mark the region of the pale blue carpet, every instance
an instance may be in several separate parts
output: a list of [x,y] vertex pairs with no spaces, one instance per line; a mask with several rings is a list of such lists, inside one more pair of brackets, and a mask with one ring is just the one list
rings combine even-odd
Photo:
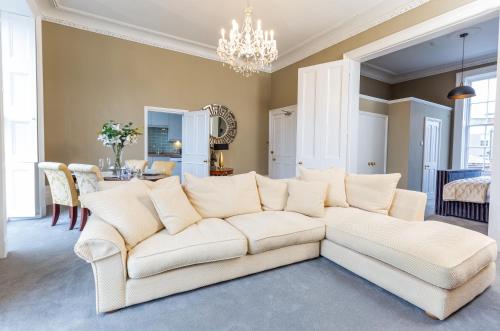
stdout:
[[109,314],[96,315],[94,304],[94,284],[91,267],[74,255],[73,246],[79,235],[78,230],[68,231],[66,220],[62,217],[61,224],[51,229],[49,219],[10,222],[8,226],[9,256],[6,260],[0,260],[0,330],[235,330],[500,330],[500,284],[496,284],[473,302],[443,322],[430,319],[422,311],[333,263],[323,258],[297,264],[131,307]]

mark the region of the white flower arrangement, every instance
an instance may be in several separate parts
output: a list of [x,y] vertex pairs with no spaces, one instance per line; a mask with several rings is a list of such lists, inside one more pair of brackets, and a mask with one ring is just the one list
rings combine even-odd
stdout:
[[111,120],[105,123],[104,123],[101,130],[98,134],[97,140],[102,142],[104,146],[112,148],[115,156],[114,169],[121,169],[121,158],[124,147],[130,145],[137,143],[138,139],[138,136],[142,134],[139,128],[134,128],[132,122],[122,125]]

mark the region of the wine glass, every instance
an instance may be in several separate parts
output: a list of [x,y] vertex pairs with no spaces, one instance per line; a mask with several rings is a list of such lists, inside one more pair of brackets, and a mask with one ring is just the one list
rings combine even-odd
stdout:
[[113,162],[111,158],[109,157],[107,157],[106,160],[108,168],[109,169],[111,169],[113,165]]
[[104,169],[104,159],[100,158],[98,160],[98,166],[101,171],[101,173]]

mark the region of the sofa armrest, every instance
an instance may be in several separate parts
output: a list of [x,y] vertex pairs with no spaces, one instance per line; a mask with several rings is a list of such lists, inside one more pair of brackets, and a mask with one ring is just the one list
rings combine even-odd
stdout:
[[92,265],[96,291],[96,311],[100,313],[115,310],[125,306],[125,291],[127,275],[126,258],[127,260],[127,251],[124,240],[117,230],[97,217],[92,216],[89,220],[74,248],[75,253],[81,258]]
[[427,194],[421,192],[399,189],[397,189],[389,212],[390,216],[404,220],[411,221],[424,221],[425,216],[425,212],[427,201]]

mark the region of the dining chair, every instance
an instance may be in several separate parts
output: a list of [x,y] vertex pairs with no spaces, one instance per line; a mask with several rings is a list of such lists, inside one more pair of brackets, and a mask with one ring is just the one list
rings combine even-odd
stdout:
[[176,162],[166,161],[154,161],[151,167],[151,169],[160,173],[168,176],[172,176],[173,171],[176,166]]
[[62,163],[52,162],[42,162],[38,164],[39,169],[43,170],[48,180],[51,192],[53,205],[52,212],[52,226],[55,226],[59,218],[60,210],[60,206],[69,206],[70,225],[68,229],[72,230],[76,224],[78,213],[78,196],[75,184],[72,176],[66,165]]
[[[71,164],[67,167],[73,174],[76,178],[78,187],[78,191],[80,195],[82,195],[98,191],[98,183],[104,180],[98,167],[94,165],[84,164]],[[89,210],[82,205],[81,206],[81,218],[80,231],[82,231],[86,224],[89,213]]]
[[147,161],[145,160],[125,160],[125,166],[132,169],[144,171],[147,165]]

